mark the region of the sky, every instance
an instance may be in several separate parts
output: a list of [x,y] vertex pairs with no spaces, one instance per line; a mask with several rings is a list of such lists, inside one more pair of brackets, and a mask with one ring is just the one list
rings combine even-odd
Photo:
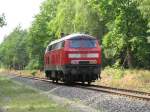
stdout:
[[39,11],[41,3],[45,0],[0,0],[0,16],[3,12],[5,15],[7,25],[1,28],[0,29],[0,44],[3,40],[4,36],[8,35],[11,31],[12,32],[14,28],[20,24],[21,25],[23,29],[29,28],[33,20],[34,20],[34,17]]

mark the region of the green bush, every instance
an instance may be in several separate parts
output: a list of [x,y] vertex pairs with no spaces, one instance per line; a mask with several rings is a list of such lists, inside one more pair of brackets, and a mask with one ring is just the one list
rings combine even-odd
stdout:
[[123,69],[118,67],[119,68],[114,68],[109,66],[104,69],[104,70],[107,75],[111,76],[115,79],[119,79],[123,78],[124,74],[125,74]]
[[36,75],[37,71],[36,70],[32,70],[31,73],[33,77]]
[[40,65],[38,60],[34,59],[32,59],[26,67],[25,69],[27,70],[31,70],[40,68]]

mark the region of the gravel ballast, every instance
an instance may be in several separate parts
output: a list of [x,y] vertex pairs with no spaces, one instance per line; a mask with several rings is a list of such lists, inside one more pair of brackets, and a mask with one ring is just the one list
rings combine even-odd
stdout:
[[[35,80],[23,78],[15,77],[11,77],[13,80],[18,81],[34,88],[44,91],[44,92],[49,94],[49,96],[54,95],[57,97],[59,97],[75,102],[79,104],[89,106],[87,107],[91,107],[84,112],[94,112],[94,110],[98,110],[104,112],[150,112],[150,102],[137,99],[133,99],[121,96],[113,95],[106,93],[92,91],[74,87],[64,86],[53,84],[52,83]],[[83,112],[85,111],[81,110],[77,110]],[[91,110],[89,109],[93,108],[93,110]],[[77,108],[79,108],[78,106]],[[84,106],[83,108],[85,108]]]
[[0,107],[0,112],[4,112],[5,111],[1,108]]

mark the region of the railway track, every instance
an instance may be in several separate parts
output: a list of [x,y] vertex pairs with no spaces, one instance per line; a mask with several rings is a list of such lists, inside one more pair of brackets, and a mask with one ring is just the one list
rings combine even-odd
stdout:
[[[95,91],[108,93],[118,95],[132,98],[136,98],[137,99],[150,101],[150,93],[148,92],[143,92],[134,90],[124,89],[109,87],[105,86],[93,85],[89,85],[91,86],[84,84],[86,85],[79,84],[81,83],[77,83],[74,85],[71,86],[74,87],[90,90]],[[45,78],[31,77],[24,76],[20,76],[16,75],[16,77],[26,78],[30,79],[43,81],[52,83],[52,81]],[[63,83],[55,83],[53,84],[60,85],[67,86]]]
[[86,86],[80,86],[82,85],[78,86],[76,86],[84,89],[86,89],[96,91],[108,93],[117,95],[124,96],[132,98],[140,99],[150,101],[150,93],[146,92],[144,92],[132,90],[125,89],[115,88],[103,86],[94,85],[88,86],[84,87]]

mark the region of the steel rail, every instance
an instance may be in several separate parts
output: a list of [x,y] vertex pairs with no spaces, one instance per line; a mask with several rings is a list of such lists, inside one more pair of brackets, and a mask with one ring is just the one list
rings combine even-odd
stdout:
[[150,92],[144,92],[135,90],[127,89],[118,88],[105,86],[93,85],[90,86],[93,87],[94,87],[108,89],[115,90],[125,92],[135,93],[138,94],[150,96]]
[[[86,85],[79,84],[81,83],[77,83],[74,85],[70,85],[73,87],[74,87],[90,90],[95,91],[108,93],[122,96],[126,96],[127,97],[140,99],[150,101],[150,93],[148,92],[143,92],[135,90],[123,89],[111,87],[105,86],[93,85],[89,85],[91,86],[84,84]],[[34,77],[28,76],[14,75],[17,77],[25,78],[35,80],[43,81],[52,83],[52,81],[45,78]],[[54,83],[54,84],[59,85],[68,86],[63,83]]]
[[[126,96],[139,99],[150,101],[150,97],[149,93],[137,91],[122,89],[108,87],[95,85],[97,86],[95,87],[94,88],[95,84],[94,86],[86,86],[78,85],[75,87],[83,88],[84,89],[96,91],[101,92],[109,93],[122,96]],[[140,94],[141,93],[143,94]]]

